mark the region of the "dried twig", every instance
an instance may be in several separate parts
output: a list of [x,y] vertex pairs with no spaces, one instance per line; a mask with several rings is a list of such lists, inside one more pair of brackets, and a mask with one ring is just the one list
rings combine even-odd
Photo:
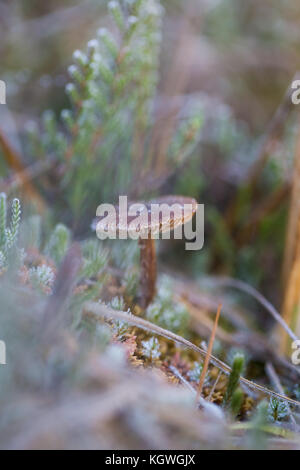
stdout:
[[[196,352],[205,358],[208,352],[182,337],[168,330],[162,328],[148,321],[128,313],[112,309],[103,304],[92,302],[86,302],[84,312],[85,316],[93,318],[96,320],[100,318],[115,319],[123,321],[142,329],[166,338],[192,350]],[[295,406],[300,407],[300,402],[297,401],[275,392],[242,377],[240,377],[240,384],[265,395],[273,396],[278,399],[286,401]],[[230,375],[232,369],[226,364],[214,356],[210,354],[210,361],[219,369],[227,375]]]

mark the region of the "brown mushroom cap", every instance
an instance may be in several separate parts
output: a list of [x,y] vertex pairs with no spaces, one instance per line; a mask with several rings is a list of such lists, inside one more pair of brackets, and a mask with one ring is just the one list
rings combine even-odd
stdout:
[[[109,235],[117,233],[119,235],[141,238],[147,238],[150,233],[152,237],[165,232],[173,230],[191,220],[197,209],[197,203],[195,199],[182,196],[164,196],[145,202],[128,202],[127,224],[119,212],[119,206],[115,206],[116,213],[116,217],[112,216],[108,216],[98,217],[95,221],[94,225],[98,233],[104,233]],[[159,205],[158,210],[155,217],[154,214],[153,205]],[[130,209],[135,213],[131,216]],[[164,207],[167,213],[162,212]]]

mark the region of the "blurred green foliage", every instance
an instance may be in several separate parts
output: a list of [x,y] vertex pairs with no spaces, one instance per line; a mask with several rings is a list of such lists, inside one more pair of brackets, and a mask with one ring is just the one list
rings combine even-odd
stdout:
[[[2,389],[14,390],[16,382],[36,393],[57,389],[66,381],[70,389],[82,379],[78,368],[95,347],[97,360],[99,351],[104,352],[110,365],[124,360],[123,353],[110,349],[112,338],[122,343],[135,340],[127,322],[96,323],[82,317],[84,303],[88,300],[103,301],[111,308],[129,312],[137,296],[139,277],[137,243],[128,241],[100,242],[91,234],[90,225],[98,205],[103,202],[114,202],[120,193],[143,199],[156,194],[178,193],[195,198],[206,207],[206,237],[204,250],[189,255],[183,251],[181,242],[162,245],[163,259],[182,272],[191,272],[196,278],[208,273],[232,275],[260,288],[272,301],[279,302],[279,267],[283,252],[287,207],[286,197],[251,225],[266,199],[285,185],[291,175],[297,127],[293,112],[283,124],[283,135],[269,153],[266,163],[253,186],[246,179],[257,157],[260,141],[300,61],[298,50],[300,10],[296,2],[274,0],[241,2],[237,0],[201,1],[160,0],[73,1],[44,3],[31,0],[25,3],[0,2],[1,78],[8,83],[8,97],[15,124],[8,127],[11,116],[9,110],[0,123],[13,148],[20,150],[24,164],[53,161],[51,169],[33,181],[49,208],[40,218],[24,203],[26,215],[20,226],[19,191],[10,187],[13,171],[1,152],[0,184],[9,189],[12,204],[11,217],[7,212],[7,195],[0,193],[0,257],[1,331],[8,340],[15,367],[3,375]],[[144,314],[148,320],[185,337],[190,335],[188,310],[184,303],[174,298],[174,285],[171,276],[160,275],[156,298]],[[270,421],[277,423],[286,419],[289,411],[284,403],[271,399],[269,405],[263,402],[252,419],[247,437],[249,446],[265,446],[263,427]],[[245,363],[244,354],[232,353],[233,364],[223,404],[237,418],[243,406],[244,392],[237,386]],[[142,338],[141,354],[150,361],[160,360],[164,354],[157,338]],[[62,344],[56,338],[51,345],[43,343],[46,327],[57,321],[56,334],[64,333]],[[193,361],[194,367],[185,374],[190,381],[198,382],[203,365]],[[69,320],[67,331],[61,326],[59,312]],[[79,240],[75,259],[71,259],[74,238]],[[38,349],[23,356],[22,348],[29,345]],[[228,212],[233,201],[233,220]],[[26,360],[35,367],[24,367]]]

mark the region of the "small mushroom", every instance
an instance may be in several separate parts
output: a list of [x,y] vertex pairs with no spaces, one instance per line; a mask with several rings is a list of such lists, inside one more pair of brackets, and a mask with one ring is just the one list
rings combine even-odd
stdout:
[[[137,238],[140,248],[140,304],[142,308],[146,308],[150,304],[154,297],[156,292],[156,262],[155,239],[159,238],[159,234],[166,234],[190,221],[197,210],[197,202],[191,198],[180,196],[164,196],[145,202],[132,202],[128,203],[127,212],[127,217],[122,217],[119,206],[115,206],[116,217],[112,218],[104,217],[99,217],[94,221],[93,226],[97,230],[97,234],[115,235],[121,238]],[[159,209],[154,213],[153,207],[157,207]],[[164,208],[168,210],[162,210]]]

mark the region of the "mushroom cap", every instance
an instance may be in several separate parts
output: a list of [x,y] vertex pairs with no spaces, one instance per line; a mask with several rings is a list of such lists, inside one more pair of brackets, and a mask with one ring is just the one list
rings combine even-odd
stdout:
[[128,202],[127,211],[127,224],[124,215],[120,214],[119,206],[114,206],[115,210],[115,214],[96,218],[93,225],[97,232],[109,235],[117,234],[123,236],[142,238],[154,237],[161,233],[171,232],[173,230],[191,220],[197,209],[198,204],[195,199],[189,197],[169,195],[171,196],[164,196],[145,202]]

